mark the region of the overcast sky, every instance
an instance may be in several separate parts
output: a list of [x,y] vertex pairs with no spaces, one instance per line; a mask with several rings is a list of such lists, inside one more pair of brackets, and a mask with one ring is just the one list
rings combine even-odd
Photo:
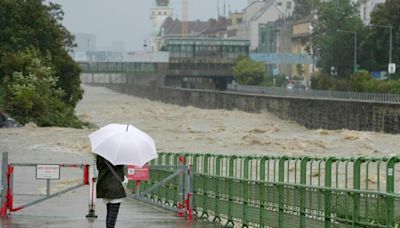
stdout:
[[[109,47],[111,42],[120,41],[124,42],[126,51],[141,50],[145,39],[147,41],[151,30],[151,23],[149,18],[150,12],[150,8],[155,5],[155,0],[47,0],[62,5],[65,14],[64,19],[64,25],[73,33],[91,33],[96,35],[97,43],[97,47]],[[188,0],[189,4],[189,20],[195,20],[197,19],[206,20],[211,17],[216,18],[217,14],[217,2],[220,2],[220,13],[223,13],[224,0]],[[229,8],[232,11],[240,11],[246,6],[247,0],[225,0],[227,13]],[[175,15],[181,19],[181,8],[182,0],[170,0],[170,4],[175,10]]]

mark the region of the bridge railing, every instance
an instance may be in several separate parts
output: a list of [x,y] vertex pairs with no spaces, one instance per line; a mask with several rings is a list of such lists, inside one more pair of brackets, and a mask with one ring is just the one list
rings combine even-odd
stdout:
[[400,103],[400,94],[382,93],[359,92],[343,91],[319,90],[309,90],[293,89],[289,89],[276,87],[272,87],[252,86],[246,85],[228,84],[228,91],[240,92],[245,93],[252,93],[272,95],[293,97],[312,98],[324,98],[353,100],[368,101],[390,102],[393,103]]
[[[400,157],[366,158],[362,157],[346,158],[328,157],[324,158],[310,157],[262,156],[235,156],[208,154],[181,154],[187,164],[191,164],[194,178],[193,189],[194,209],[199,217],[206,217],[230,225],[237,223],[254,227],[349,227],[393,227],[400,222],[400,184],[399,180],[400,170]],[[178,180],[165,186],[156,193],[147,197],[165,200],[169,204],[174,205],[177,198],[177,186]],[[179,163],[179,154],[171,153],[161,153],[158,159],[152,162],[152,165],[175,165]],[[154,171],[147,186],[157,183],[158,179],[168,174]]]
[[157,63],[147,62],[79,62],[80,67],[83,73],[134,73],[138,72],[145,73],[152,73],[157,72],[158,68]]

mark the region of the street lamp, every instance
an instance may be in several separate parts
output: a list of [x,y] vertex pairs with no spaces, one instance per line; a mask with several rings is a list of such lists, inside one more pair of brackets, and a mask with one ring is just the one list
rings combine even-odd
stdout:
[[389,64],[393,63],[392,62],[392,32],[393,26],[391,25],[380,25],[374,24],[370,24],[366,26],[376,27],[383,28],[389,28],[390,32],[389,43]]
[[350,33],[354,34],[354,67],[353,71],[355,72],[357,68],[357,33],[356,31],[352,31],[337,29],[338,32]]

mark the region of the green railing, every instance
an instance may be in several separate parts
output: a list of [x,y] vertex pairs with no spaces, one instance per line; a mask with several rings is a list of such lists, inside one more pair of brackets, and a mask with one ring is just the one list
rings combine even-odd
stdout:
[[[245,157],[208,154],[187,154],[161,153],[158,159],[152,162],[152,165],[178,165],[180,154],[187,164],[192,164],[193,177],[193,207],[198,217],[208,218],[232,227],[236,223],[253,227],[396,227],[400,222],[400,164],[400,157],[366,158],[341,158],[331,157],[323,158],[305,157],[249,156]],[[147,197],[151,199],[171,205],[176,205],[178,198],[178,180],[177,178]],[[169,175],[173,171],[151,170],[151,180],[141,185],[145,189]]]

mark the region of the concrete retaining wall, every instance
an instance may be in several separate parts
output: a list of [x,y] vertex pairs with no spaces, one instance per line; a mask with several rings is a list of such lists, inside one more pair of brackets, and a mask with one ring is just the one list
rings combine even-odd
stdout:
[[143,85],[113,84],[98,84],[112,89],[119,92],[169,103],[184,106],[191,106],[208,109],[224,109],[231,110],[235,109],[250,112],[256,112],[267,111],[276,115],[281,119],[294,121],[310,129],[343,129],[384,132],[389,133],[400,133],[400,105],[398,104],[341,100],[329,100],[282,97],[253,94],[245,94],[217,91],[192,90],[173,88],[164,88],[159,86],[159,82],[154,81]]

